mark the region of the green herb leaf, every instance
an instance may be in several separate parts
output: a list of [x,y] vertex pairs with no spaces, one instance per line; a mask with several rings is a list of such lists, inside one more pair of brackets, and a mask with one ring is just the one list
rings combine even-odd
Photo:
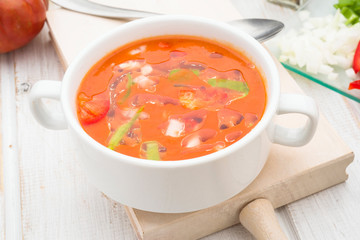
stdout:
[[237,81],[225,79],[219,79],[213,78],[208,80],[208,84],[209,84],[214,87],[217,87],[231,89],[242,93],[246,95],[245,96],[248,94],[249,90],[248,86],[246,83],[246,82],[241,81]]
[[140,107],[142,108],[139,108],[135,115],[126,123],[120,126],[115,132],[111,138],[108,145],[108,148],[113,150],[118,146],[120,142],[133,125],[140,115],[144,108],[144,106]]
[[150,141],[143,143],[146,144],[146,158],[150,160],[160,160],[160,156],[158,143],[155,141]]

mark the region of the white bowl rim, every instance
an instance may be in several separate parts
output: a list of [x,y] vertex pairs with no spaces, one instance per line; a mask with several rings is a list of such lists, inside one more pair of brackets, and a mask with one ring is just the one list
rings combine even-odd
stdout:
[[[207,18],[195,16],[183,15],[161,15],[135,20],[124,24],[98,38],[86,47],[74,60],[65,73],[63,80],[61,94],[61,99],[63,110],[69,126],[79,135],[81,139],[89,143],[95,149],[111,158],[131,165],[135,165],[143,167],[158,168],[176,168],[191,167],[197,165],[205,164],[208,162],[223,158],[229,155],[235,151],[243,147],[252,141],[264,131],[272,119],[276,112],[280,94],[280,86],[278,70],[272,57],[260,43],[246,33],[226,23]],[[76,66],[80,64],[85,57],[95,49],[104,41],[120,31],[128,30],[137,25],[146,23],[160,21],[183,21],[181,20],[194,21],[201,23],[208,24],[223,28],[235,35],[237,35],[256,46],[256,48],[262,55],[272,70],[274,80],[271,95],[267,94],[267,102],[264,114],[257,125],[248,133],[244,137],[227,147],[216,152],[199,157],[181,160],[157,161],[138,158],[129,156],[109,149],[96,141],[85,132],[71,110],[71,102],[68,90],[71,85],[68,80],[76,69]]]

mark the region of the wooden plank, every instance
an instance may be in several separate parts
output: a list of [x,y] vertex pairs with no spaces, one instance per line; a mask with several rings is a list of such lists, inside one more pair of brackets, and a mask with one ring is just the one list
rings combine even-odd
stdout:
[[[0,212],[5,212],[4,197],[4,173],[3,158],[2,147],[0,147],[0,208]],[[9,58],[5,57],[5,54],[1,54],[3,55],[0,55],[0,63],[1,61],[0,68],[0,76],[2,76],[2,71],[8,71],[3,68],[3,66],[8,66],[8,59]],[[1,215],[0,222],[0,239],[5,239],[5,224],[4,219],[5,219],[4,215]],[[0,128],[0,146],[2,146],[2,128]],[[2,117],[2,108],[0,108],[0,114]],[[2,102],[1,92],[0,94],[0,102]],[[0,125],[2,121],[0,119]],[[3,78],[1,77],[0,77],[1,80]]]
[[359,174],[360,168],[359,162],[360,150],[360,105],[357,103],[306,79],[293,75],[297,78],[297,82],[301,87],[305,91],[316,100],[322,112],[338,134],[352,150],[355,156],[353,163],[348,167],[347,171],[349,178],[345,183],[321,192],[310,197],[286,206],[287,211],[297,230],[300,239],[360,239],[359,219],[360,211],[358,204],[360,193],[358,186],[360,185],[360,178]]
[[1,122],[2,132],[2,148],[3,170],[4,192],[5,214],[4,219],[5,223],[5,230],[6,238],[11,239],[18,240],[22,239],[20,192],[20,180],[18,156],[17,127],[16,102],[15,97],[16,92],[15,83],[15,72],[14,67],[11,63],[13,62],[13,53],[9,53],[0,57],[1,74],[0,77],[1,78],[2,112],[2,118]]
[[[121,205],[107,198],[88,182],[76,153],[75,141],[71,137],[68,131],[55,131],[46,129],[37,123],[31,114],[28,104],[27,91],[22,91],[20,86],[31,85],[41,79],[61,80],[64,72],[48,35],[48,29],[46,26],[41,33],[27,46],[14,52],[14,58],[11,62],[15,69],[15,77],[18,88],[16,101],[17,105],[20,179],[21,187],[21,208],[23,232],[23,240],[42,239],[114,239],[135,240],[136,238],[125,212]],[[56,103],[49,100],[47,104],[51,107],[58,107]]]

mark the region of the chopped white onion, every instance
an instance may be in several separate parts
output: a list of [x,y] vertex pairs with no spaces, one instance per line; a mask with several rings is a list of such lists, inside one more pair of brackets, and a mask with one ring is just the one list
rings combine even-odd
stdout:
[[135,55],[145,51],[146,47],[146,45],[143,45],[138,48],[134,49],[129,52],[131,55]]
[[153,81],[149,78],[148,77],[143,75],[140,75],[133,79],[134,82],[138,84],[141,88],[145,88],[150,85],[152,85]]
[[185,128],[185,124],[182,122],[178,120],[174,119],[170,119],[168,125],[168,126],[165,133],[166,136],[176,137],[180,137]]
[[306,69],[306,71],[312,74],[324,74],[331,80],[335,80],[339,74],[334,73],[334,67],[338,67],[345,70],[352,66],[352,61],[357,45],[360,40],[360,23],[350,26],[345,25],[346,20],[339,10],[335,15],[331,15],[324,17],[310,17],[310,13],[306,11],[299,11],[299,17],[303,22],[302,28],[297,31],[292,29],[285,34],[280,38],[278,43],[280,48],[281,54],[278,59],[283,62],[288,62],[292,65],[298,66]]
[[154,69],[150,66],[152,65],[147,64],[145,65],[141,68],[141,73],[144,75],[149,75],[153,70]]
[[140,62],[131,60],[128,61],[120,64],[119,67],[125,70],[132,70],[136,68],[140,68],[141,66]]
[[[138,110],[139,109],[134,109],[127,108],[120,110],[120,111],[124,117],[125,117],[129,119],[133,118],[137,112]],[[139,119],[144,120],[144,119],[148,119],[150,116],[149,114],[145,112],[141,112],[139,116]]]
[[198,136],[195,136],[191,138],[184,147],[189,148],[195,147],[201,144],[201,142]]
[[332,81],[337,79],[338,78],[338,74],[336,73],[331,73],[327,75],[328,80]]
[[346,70],[345,69],[345,73],[350,79],[355,80],[357,79],[357,75],[353,69],[354,68],[350,68]]

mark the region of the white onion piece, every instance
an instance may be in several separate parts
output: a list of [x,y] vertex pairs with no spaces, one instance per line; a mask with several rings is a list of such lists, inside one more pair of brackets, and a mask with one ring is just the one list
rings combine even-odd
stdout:
[[190,139],[185,147],[189,148],[194,147],[195,147],[201,144],[201,142],[199,138],[195,137],[194,137]]
[[165,133],[166,136],[176,137],[180,137],[184,131],[185,127],[185,123],[182,122],[178,120],[174,119],[170,119],[168,125],[168,126]]
[[149,75],[153,70],[154,69],[150,66],[152,65],[147,64],[145,65],[141,68],[141,73],[144,75]]
[[345,73],[350,79],[355,80],[357,79],[357,75],[353,69],[354,68],[350,68],[346,70],[345,69]]
[[143,45],[139,47],[139,48],[131,50],[129,53],[132,55],[134,55],[144,52],[146,48],[146,45]]
[[300,11],[299,18],[303,21],[303,25],[301,29],[297,31],[292,29],[279,38],[279,45],[281,53],[279,60],[283,62],[288,62],[292,65],[298,66],[306,69],[306,71],[312,74],[323,74],[327,76],[329,80],[337,80],[338,74],[334,72],[334,67],[338,67],[345,70],[351,68],[353,58],[357,45],[360,40],[360,23],[350,26],[345,25],[346,20],[338,10],[333,16],[331,15],[324,17],[310,17],[309,11]]
[[131,60],[127,61],[123,63],[119,64],[119,67],[125,70],[133,70],[137,68],[140,68],[141,67],[141,63],[138,61]]
[[133,80],[139,87],[148,91],[149,92],[155,92],[156,88],[157,87],[155,87],[157,83],[148,77],[143,75],[140,75],[133,79]]
[[[129,119],[133,118],[137,112],[138,110],[139,109],[134,109],[127,108],[120,110],[121,114],[125,117]],[[141,112],[139,116],[139,119],[144,120],[144,119],[148,119],[150,116],[149,114],[145,112]]]

